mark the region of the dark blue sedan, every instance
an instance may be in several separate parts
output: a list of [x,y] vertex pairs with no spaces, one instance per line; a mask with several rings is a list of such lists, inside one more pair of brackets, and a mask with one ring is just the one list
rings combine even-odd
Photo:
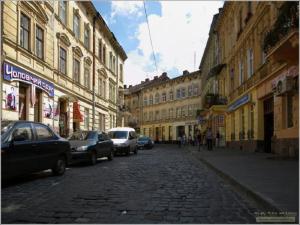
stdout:
[[139,137],[137,141],[137,147],[140,149],[144,149],[142,148],[148,149],[152,149],[154,147],[154,143],[152,139],[151,141],[151,138],[146,136],[141,136],[143,137]]

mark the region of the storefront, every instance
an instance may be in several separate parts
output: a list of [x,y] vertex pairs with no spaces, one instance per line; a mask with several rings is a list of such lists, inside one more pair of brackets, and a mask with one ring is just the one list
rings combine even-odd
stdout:
[[54,90],[54,85],[50,82],[37,76],[26,70],[8,62],[3,62],[3,98],[4,104],[2,104],[3,111],[2,120],[27,120],[52,124],[48,119],[52,119],[54,110],[53,104]]

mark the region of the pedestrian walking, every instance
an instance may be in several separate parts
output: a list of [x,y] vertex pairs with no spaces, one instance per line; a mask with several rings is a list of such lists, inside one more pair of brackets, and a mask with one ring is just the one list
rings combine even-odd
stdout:
[[216,147],[219,147],[220,138],[220,134],[218,130],[216,134]]
[[186,143],[186,137],[185,133],[183,133],[182,138],[182,145],[184,146]]
[[198,147],[198,151],[200,151],[201,145],[201,134],[202,133],[198,132],[197,136],[196,140],[197,138]]
[[189,134],[188,141],[189,145],[193,145],[193,141],[192,136],[193,135]]
[[213,135],[211,129],[212,128],[208,128],[207,133],[206,131],[206,136],[207,148],[208,150],[212,150],[212,145]]

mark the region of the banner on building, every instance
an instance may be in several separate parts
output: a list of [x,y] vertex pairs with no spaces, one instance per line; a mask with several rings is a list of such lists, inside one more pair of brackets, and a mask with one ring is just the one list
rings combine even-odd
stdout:
[[16,111],[18,111],[18,107],[19,103],[18,98],[19,100],[18,93],[18,89],[19,88],[8,85],[7,85],[4,90],[5,90],[6,96],[5,108],[9,110]]

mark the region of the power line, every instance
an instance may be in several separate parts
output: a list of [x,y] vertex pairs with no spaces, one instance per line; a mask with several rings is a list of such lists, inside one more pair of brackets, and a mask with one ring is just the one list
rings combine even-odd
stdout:
[[151,46],[152,48],[153,56],[156,68],[156,72],[158,73],[157,61],[156,60],[155,53],[152,40],[151,35],[150,28],[149,24],[148,17],[145,4],[145,1],[143,1],[144,9],[147,23],[149,34]]

